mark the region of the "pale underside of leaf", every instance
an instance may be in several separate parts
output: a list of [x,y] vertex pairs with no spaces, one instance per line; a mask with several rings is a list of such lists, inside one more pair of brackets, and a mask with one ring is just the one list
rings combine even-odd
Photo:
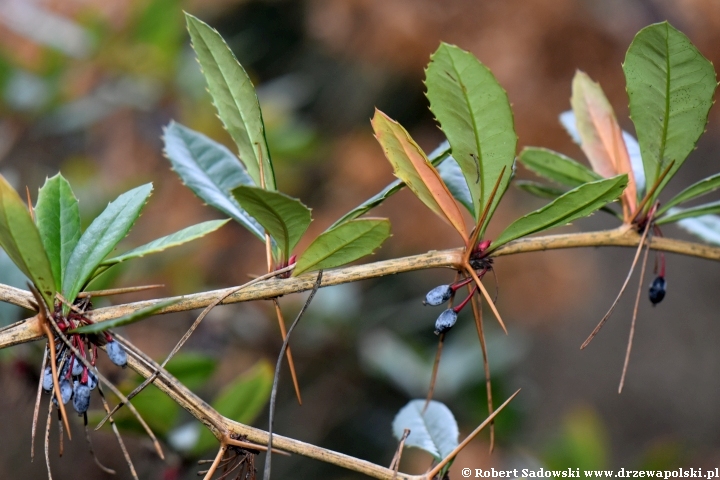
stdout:
[[720,213],[720,201],[718,201],[709,203],[683,209],[677,208],[673,208],[664,216],[659,218],[655,223],[658,225],[675,222],[687,218],[697,217],[707,215]]
[[431,400],[425,409],[425,400],[412,400],[398,412],[393,422],[393,433],[397,439],[402,437],[405,429],[409,429],[410,433],[406,440],[404,445],[422,449],[429,453],[438,461],[450,454],[458,446],[459,429],[452,413],[443,403]]
[[720,173],[718,173],[699,181],[683,190],[659,209],[656,215],[659,216],[673,207],[712,192],[720,188]]
[[[677,225],[692,234],[695,235],[709,243],[716,245],[720,245],[720,216],[716,215],[704,215],[699,217],[682,219],[677,222]],[[672,209],[669,213],[673,213]]]

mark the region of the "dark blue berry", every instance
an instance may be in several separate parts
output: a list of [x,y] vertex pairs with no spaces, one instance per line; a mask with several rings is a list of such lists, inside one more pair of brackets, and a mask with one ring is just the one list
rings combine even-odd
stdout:
[[434,288],[428,292],[425,299],[424,304],[433,306],[437,306],[447,302],[451,298],[453,291],[450,285],[441,285]]
[[94,390],[97,386],[98,382],[98,378],[97,377],[93,372],[89,370],[88,373],[88,379],[87,384],[90,389],[90,390]]
[[106,352],[110,360],[115,364],[124,368],[127,364],[127,355],[125,349],[119,343],[115,341],[107,342],[106,348]]
[[660,303],[664,299],[666,292],[666,282],[663,276],[659,276],[654,279],[649,289],[649,298],[653,305]]
[[78,376],[82,374],[83,370],[83,365],[77,358],[73,358],[72,375],[74,376]]
[[74,383],[73,392],[73,406],[76,411],[80,414],[84,413],[88,410],[90,402],[90,394],[91,390],[88,386],[81,383],[76,380]]
[[[67,404],[71,397],[73,393],[73,389],[72,385],[68,379],[65,378],[61,379],[59,384],[61,396],[63,404]],[[53,398],[53,402],[57,405],[57,398]]]
[[53,388],[53,381],[52,370],[50,366],[47,366],[43,373],[43,380],[42,387],[45,393],[50,393]]
[[457,313],[452,309],[448,309],[443,311],[437,319],[435,325],[435,334],[438,335],[445,332],[449,330],[453,327],[457,320]]

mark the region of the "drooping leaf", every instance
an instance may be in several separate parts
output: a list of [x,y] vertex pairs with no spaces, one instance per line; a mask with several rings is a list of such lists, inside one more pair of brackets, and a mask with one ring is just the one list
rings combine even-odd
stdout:
[[[262,360],[255,365],[252,369],[240,375],[231,383],[224,388],[212,403],[213,408],[220,414],[234,421],[245,424],[251,424],[269,400],[274,374],[272,366],[266,361]],[[207,429],[203,429],[199,439],[193,450],[194,453],[199,454],[217,445],[217,440]]]
[[[388,198],[405,187],[405,183],[398,179],[388,185],[378,193],[353,209],[335,222],[330,228],[333,228],[341,224],[354,219],[368,212],[373,208],[378,206]],[[446,140],[434,151],[429,155],[429,159],[432,164],[437,167],[442,161],[448,157],[450,148]]]
[[263,120],[257,95],[249,77],[218,32],[197,18],[186,13],[187,27],[207,84],[220,118],[238,147],[239,156],[257,186],[263,185],[261,181],[261,172],[264,177],[264,187],[272,190],[276,189],[273,169],[265,136]]
[[99,333],[114,328],[131,324],[151,316],[158,311],[169,306],[179,302],[181,299],[169,299],[135,311],[131,313],[112,320],[90,324],[70,330],[70,333],[86,334]]
[[100,267],[108,267],[124,261],[163,251],[169,248],[181,245],[202,237],[217,230],[230,220],[213,220],[204,222],[188,227],[169,235],[162,237],[117,256],[102,261]]
[[566,156],[548,149],[533,147],[527,147],[520,153],[519,160],[520,162],[535,173],[543,177],[569,187],[576,187],[582,184],[598,180],[602,178],[601,176],[585,166]]
[[39,191],[35,212],[37,226],[52,269],[56,284],[56,291],[62,291],[62,282],[69,259],[81,235],[80,219],[78,201],[73,192],[69,183],[60,173],[48,179]]
[[719,173],[699,181],[683,190],[659,209],[656,215],[660,216],[671,208],[682,203],[712,192],[720,188],[720,173]]
[[425,400],[417,400],[411,401],[397,413],[392,425],[394,436],[400,440],[406,428],[411,430],[405,442],[406,446],[419,448],[429,453],[438,461],[450,454],[458,444],[459,430],[455,419],[451,411],[442,403],[432,400],[424,411]]
[[716,245],[720,245],[720,216],[714,215],[704,215],[699,217],[682,219],[677,222],[677,225],[690,233],[695,235],[709,243]]
[[675,222],[682,219],[720,213],[720,201],[716,201],[684,209],[674,208],[666,215],[658,219],[655,223],[658,225]]
[[458,162],[451,156],[447,156],[436,168],[440,176],[446,185],[452,196],[466,208],[471,215],[473,214],[473,202],[471,194],[464,176]]
[[390,234],[390,223],[388,219],[372,218],[351,220],[325,231],[315,239],[298,259],[292,276],[296,276],[308,271],[332,268],[349,263],[371,253],[381,245]]
[[627,184],[627,175],[621,175],[613,178],[600,180],[582,185],[566,193],[544,207],[520,218],[507,227],[491,245],[493,250],[512,240],[555,227],[565,225],[576,219],[587,216],[620,196]]
[[514,128],[513,116],[506,92],[499,84],[490,70],[471,54],[455,46],[443,43],[431,57],[431,61],[426,71],[427,96],[430,102],[430,108],[437,119],[452,148],[453,157],[459,163],[473,198],[475,219],[479,217],[488,201],[502,170],[506,168],[506,177],[502,180],[487,217],[486,225],[507,188],[516,151],[517,138]]
[[588,75],[581,71],[577,71],[573,79],[571,103],[574,111],[582,148],[595,172],[605,178],[609,178],[621,174],[628,174],[628,185],[623,196],[626,202],[628,219],[637,206],[637,193],[632,169],[627,149],[613,109],[599,84],[592,81]]
[[127,234],[132,226],[139,216],[152,190],[152,184],[145,184],[121,195],[107,206],[105,210],[97,217],[93,221],[80,238],[72,253],[66,269],[63,281],[63,294],[68,301],[72,302],[96,269],[105,258]]
[[52,309],[56,290],[56,282],[53,275],[52,267],[47,255],[38,229],[31,217],[27,207],[17,193],[1,174],[0,177],[0,244],[12,261],[33,283],[38,289],[48,306]]
[[311,210],[298,200],[276,191],[270,191],[252,186],[239,186],[231,192],[238,203],[263,226],[268,233],[277,243],[287,259],[290,253],[309,226],[311,221]]
[[262,241],[265,241],[263,228],[246,212],[240,207],[230,193],[231,189],[241,185],[254,185],[253,181],[237,158],[225,147],[202,134],[172,121],[164,131],[165,153],[173,168],[187,186],[199,197],[208,204],[223,212],[244,226]]
[[[630,134],[623,130],[622,135],[628,152],[639,197],[643,196],[645,189],[645,174],[639,145],[636,139]],[[560,122],[575,143],[580,145],[581,141],[576,122],[574,113],[571,109],[560,114],[559,118]]]
[[[564,194],[568,191],[531,181],[517,180],[513,182],[515,186],[537,197],[554,199]],[[614,210],[605,205],[600,210],[622,220],[622,215]]]
[[643,28],[635,37],[629,48],[623,65],[630,103],[630,110],[639,141],[647,185],[653,185],[670,163],[675,162],[654,195],[649,205],[681,166],[704,130],[716,85],[716,76],[713,66],[695,47],[685,35],[674,28],[667,21]]
[[457,204],[435,168],[431,165],[424,153],[401,125],[388,117],[376,108],[375,114],[371,122],[377,139],[383,148],[386,157],[393,167],[396,176],[405,182],[415,195],[435,213],[454,227],[465,241],[469,236],[461,213]]

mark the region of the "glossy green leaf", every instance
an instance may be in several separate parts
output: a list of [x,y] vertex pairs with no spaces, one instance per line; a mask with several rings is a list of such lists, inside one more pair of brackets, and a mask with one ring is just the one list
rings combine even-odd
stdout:
[[381,245],[390,236],[390,223],[388,219],[370,218],[362,218],[348,221],[340,225],[327,230],[316,238],[299,258],[293,271],[293,277],[308,271],[332,268],[347,264],[371,253]]
[[181,245],[188,242],[193,241],[217,230],[230,220],[213,220],[200,223],[183,229],[174,233],[155,240],[117,256],[102,261],[100,267],[108,267],[124,261],[163,251],[169,248]]
[[[341,224],[354,219],[368,212],[381,204],[388,198],[399,191],[406,186],[405,182],[398,179],[388,185],[378,193],[353,209],[335,222],[330,228],[333,228]],[[436,167],[448,157],[450,149],[448,142],[443,142],[437,149],[428,156],[429,161]]]
[[70,330],[70,333],[86,334],[99,333],[114,328],[131,324],[139,321],[151,316],[162,309],[179,302],[181,299],[169,299],[135,311],[129,314],[111,320],[90,324]]
[[720,201],[716,201],[684,209],[674,208],[666,215],[658,219],[655,223],[658,225],[675,222],[682,219],[695,217],[712,214],[720,214]]
[[185,184],[199,197],[208,204],[223,212],[244,226],[264,243],[265,239],[263,228],[246,212],[237,203],[230,193],[231,189],[241,185],[254,185],[253,181],[235,155],[225,147],[202,134],[172,121],[164,131],[165,153],[173,168]]
[[701,196],[712,192],[720,188],[720,173],[719,173],[699,181],[683,190],[659,209],[656,215],[660,216],[671,208],[682,203],[692,200]]
[[[224,388],[212,403],[213,408],[220,414],[234,421],[245,424],[251,424],[261,411],[269,400],[274,374],[274,369],[267,361],[263,360],[256,364],[253,368],[239,376],[231,383]],[[203,429],[193,452],[199,454],[215,446],[218,442],[208,429]]]
[[443,404],[432,399],[425,410],[425,400],[411,400],[407,405],[400,410],[393,421],[392,427],[394,436],[399,440],[402,436],[405,429],[409,429],[410,433],[405,442],[405,447],[415,447],[424,450],[432,455],[436,461],[440,461],[452,452],[458,445],[459,429],[456,421],[451,411]]
[[27,207],[17,193],[1,174],[0,176],[0,244],[12,261],[36,286],[48,305],[52,310],[56,288],[56,282],[53,276],[52,267],[47,255],[38,229],[31,217]]
[[197,18],[186,13],[187,27],[195,50],[220,118],[238,147],[239,156],[257,186],[264,185],[261,181],[261,171],[265,178],[264,187],[272,190],[276,189],[273,169],[265,136],[263,120],[257,95],[249,77],[218,32]]
[[453,227],[466,242],[468,238],[468,232],[460,209],[437,171],[429,161],[422,150],[399,123],[391,119],[377,108],[371,122],[376,138],[382,147],[386,157],[391,164],[396,176],[404,181],[414,194],[429,208],[441,218]]
[[487,224],[508,185],[516,151],[517,138],[514,128],[513,116],[506,92],[499,84],[490,70],[471,54],[455,46],[442,43],[432,57],[426,72],[427,95],[430,101],[430,108],[437,119],[452,148],[452,155],[461,167],[473,198],[475,217],[480,215],[488,201],[502,170],[506,171],[487,217]]
[[[512,183],[517,187],[535,196],[542,198],[547,198],[554,199],[568,192],[565,190],[550,186],[531,181],[517,180]],[[622,220],[622,214],[610,208],[607,205],[600,208],[600,210]]]
[[582,185],[566,193],[544,207],[526,215],[517,220],[504,230],[491,246],[493,250],[510,241],[554,227],[565,225],[576,219],[587,216],[620,196],[627,185],[627,175],[622,175],[608,179],[600,180]]
[[35,211],[36,223],[51,266],[56,285],[56,291],[62,291],[62,282],[69,259],[81,235],[80,217],[78,202],[68,182],[60,173],[47,180],[39,192]]
[[231,191],[236,201],[249,213],[254,217],[277,243],[286,260],[295,246],[309,226],[311,221],[311,210],[296,199],[277,191],[270,191],[252,186],[239,186]]
[[566,186],[574,188],[582,184],[598,180],[602,177],[587,167],[566,156],[548,149],[533,147],[527,147],[520,153],[519,160],[526,167],[538,175]]
[[63,280],[63,294],[68,301],[72,302],[90,278],[95,270],[105,258],[127,234],[139,216],[152,190],[152,184],[145,184],[121,195],[107,206],[105,210],[97,217],[93,221],[81,237],[71,255]]
[[655,193],[654,198],[681,166],[704,130],[716,85],[716,76],[713,66],[695,47],[685,35],[674,28],[667,21],[643,28],[636,36],[629,48],[623,65],[630,103],[630,110],[640,146],[648,188],[653,185],[670,163],[675,162]]

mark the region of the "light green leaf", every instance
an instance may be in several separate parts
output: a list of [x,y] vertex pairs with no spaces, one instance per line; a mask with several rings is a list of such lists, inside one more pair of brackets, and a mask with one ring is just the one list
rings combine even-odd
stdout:
[[348,221],[326,231],[316,238],[299,258],[293,271],[293,277],[308,271],[332,268],[349,263],[371,253],[381,245],[390,236],[390,223],[388,219],[370,218],[362,218]]
[[62,282],[69,259],[81,235],[80,217],[78,202],[68,182],[60,173],[47,180],[44,185],[39,191],[35,213],[37,226],[46,252],[49,258],[56,284],[56,291],[62,291]]
[[424,410],[425,400],[418,400],[411,401],[399,411],[394,420],[392,426],[394,436],[399,440],[402,436],[405,429],[409,429],[410,433],[405,442],[406,446],[419,448],[431,454],[436,461],[440,461],[452,452],[458,445],[459,429],[456,421],[451,411],[442,403],[432,400]]
[[653,185],[670,163],[675,162],[648,204],[652,205],[654,199],[681,166],[704,130],[716,85],[716,76],[712,64],[699,52],[685,35],[674,28],[667,21],[643,28],[636,36],[629,48],[623,65],[630,103],[630,110],[640,146],[648,188]]
[[31,217],[27,207],[17,193],[1,174],[0,177],[0,244],[12,261],[35,285],[52,311],[56,289],[56,281],[38,229]]
[[497,205],[508,186],[516,151],[517,137],[515,133],[512,113],[506,92],[499,84],[489,69],[470,53],[455,46],[442,43],[432,57],[426,72],[427,95],[430,101],[430,108],[437,119],[452,148],[452,155],[461,167],[473,198],[475,219],[481,214],[504,167],[506,171],[489,212],[486,222],[490,219]]
[[105,258],[127,234],[132,226],[139,216],[152,190],[152,184],[145,184],[121,195],[107,206],[105,210],[94,220],[80,238],[70,258],[63,280],[63,294],[68,301],[72,302],[96,269]]
[[[267,361],[261,360],[252,369],[239,376],[231,383],[224,388],[212,403],[213,408],[220,414],[234,421],[245,424],[251,424],[269,400],[274,374],[273,368]],[[193,450],[195,454],[200,454],[216,445],[217,441],[208,429],[203,429],[199,439]]]
[[[549,198],[554,199],[568,192],[565,190],[531,181],[517,180],[513,182],[515,186],[535,196],[542,198]],[[623,219],[622,214],[612,209],[606,205],[600,208],[600,210],[621,220]]]
[[682,219],[696,217],[704,215],[715,214],[720,213],[720,201],[716,201],[684,209],[675,208],[666,215],[658,219],[655,223],[658,225],[675,222]]
[[200,64],[208,84],[208,88],[223,124],[237,145],[240,158],[243,162],[256,185],[261,186],[261,171],[265,178],[264,187],[272,190],[276,189],[273,169],[265,136],[263,120],[257,95],[249,77],[232,52],[217,31],[195,17],[186,13],[187,27]]
[[160,252],[172,247],[178,246],[197,239],[217,230],[229,221],[230,220],[215,220],[203,222],[183,229],[174,233],[155,240],[117,256],[102,261],[100,267],[108,267],[127,260],[144,256],[150,254]]
[[173,168],[185,184],[199,197],[209,205],[223,212],[244,226],[264,243],[264,229],[246,212],[240,207],[230,193],[231,189],[241,185],[254,185],[253,181],[235,155],[222,145],[201,134],[173,121],[169,124],[164,133],[165,153]]
[[194,352],[192,353],[182,353],[178,354],[171,359],[165,367],[168,372],[174,376],[177,380],[188,388],[194,390],[202,386],[210,377],[214,372],[217,366],[217,360],[211,356]]
[[566,186],[574,188],[582,184],[598,180],[602,177],[587,167],[566,156],[548,149],[533,147],[526,147],[520,154],[519,161],[529,169],[538,175]]
[[526,215],[517,220],[504,230],[497,239],[492,242],[491,251],[512,240],[555,227],[565,225],[576,219],[587,216],[620,196],[627,185],[627,174],[607,179],[600,180],[582,185],[566,193],[544,207]]
[[[405,182],[398,179],[388,185],[381,191],[352,210],[336,221],[330,228],[333,228],[341,224],[354,219],[368,212],[382,203],[388,198],[406,186]],[[428,156],[431,163],[436,167],[444,160],[448,157],[450,149],[448,142],[443,142],[437,149]]]
[[718,173],[699,181],[683,190],[659,209],[656,215],[660,216],[671,208],[675,206],[701,196],[712,192],[720,188],[720,173]]
[[128,314],[115,319],[86,325],[69,331],[69,333],[87,334],[98,333],[114,328],[131,324],[151,316],[158,311],[169,306],[179,302],[181,299],[170,299],[155,304],[151,306],[140,309]]
[[309,226],[311,221],[311,210],[296,199],[277,191],[270,191],[251,186],[240,186],[231,191],[238,203],[263,226],[268,233],[277,243],[286,260],[295,246]]

